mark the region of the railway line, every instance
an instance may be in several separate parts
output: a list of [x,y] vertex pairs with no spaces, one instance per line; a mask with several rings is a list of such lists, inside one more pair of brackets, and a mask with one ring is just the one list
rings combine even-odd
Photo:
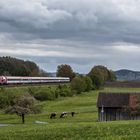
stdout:
[[22,84],[8,85],[0,85],[0,88],[5,88],[18,87],[26,87],[35,86],[33,87],[38,86],[45,86],[49,85],[47,86],[52,85],[65,85],[66,84],[66,85],[70,83],[39,83],[41,84]]

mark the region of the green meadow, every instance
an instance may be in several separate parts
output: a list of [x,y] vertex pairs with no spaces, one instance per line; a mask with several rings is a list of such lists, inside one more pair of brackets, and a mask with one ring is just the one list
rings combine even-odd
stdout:
[[[61,97],[55,100],[42,102],[40,103],[43,107],[43,113],[35,115],[34,114],[25,116],[25,124],[21,124],[21,118],[15,115],[9,115],[5,114],[1,110],[0,119],[0,140],[95,140],[140,140],[140,121],[125,121],[99,122],[97,121],[98,117],[96,105],[98,93],[102,91],[109,92],[140,92],[140,88],[104,88],[106,89],[96,91],[92,91],[87,93],[83,93],[72,97]],[[24,93],[22,92],[27,92],[27,88],[23,87],[24,88],[7,88],[11,92],[17,92],[17,94]],[[61,112],[65,111],[69,113],[67,118],[60,119],[59,117]],[[56,119],[49,119],[50,113],[52,112],[57,112],[57,116]],[[76,113],[73,118],[69,112],[75,111]],[[45,122],[45,124],[36,123],[36,121]],[[8,126],[4,125],[8,124]],[[40,87],[45,88],[46,87]]]

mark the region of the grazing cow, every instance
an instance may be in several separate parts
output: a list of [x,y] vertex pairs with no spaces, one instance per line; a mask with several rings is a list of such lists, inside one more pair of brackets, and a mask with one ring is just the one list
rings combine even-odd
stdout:
[[72,117],[74,117],[75,113],[76,112],[71,112]]
[[50,119],[56,118],[56,113],[54,111],[52,114],[51,112]]
[[67,117],[68,112],[67,114],[67,112],[62,112],[60,116],[60,118],[64,118]]

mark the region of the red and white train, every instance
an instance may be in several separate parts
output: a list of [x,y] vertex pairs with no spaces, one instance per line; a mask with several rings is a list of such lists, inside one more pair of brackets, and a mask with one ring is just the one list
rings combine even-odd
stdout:
[[11,76],[0,76],[0,85],[8,85],[12,84],[10,85],[17,84],[34,84],[49,83],[66,83],[70,82],[70,78],[66,77],[27,77]]

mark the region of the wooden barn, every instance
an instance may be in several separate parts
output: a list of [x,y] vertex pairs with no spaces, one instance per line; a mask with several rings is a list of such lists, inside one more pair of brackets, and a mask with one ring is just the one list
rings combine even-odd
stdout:
[[99,93],[97,104],[98,110],[98,120],[101,121],[107,121],[124,120],[135,120],[140,119],[140,93]]

